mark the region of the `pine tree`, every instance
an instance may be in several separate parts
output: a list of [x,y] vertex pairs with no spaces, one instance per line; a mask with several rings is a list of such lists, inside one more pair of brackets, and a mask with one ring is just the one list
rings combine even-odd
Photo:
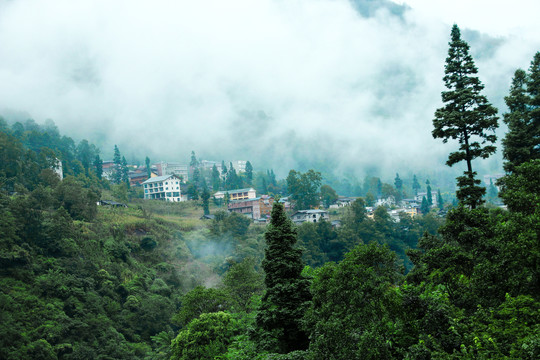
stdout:
[[395,187],[398,191],[400,194],[401,192],[403,183],[401,179],[400,178],[398,173],[396,173],[396,175],[394,183]]
[[221,177],[225,179],[227,175],[228,170],[226,166],[224,161],[222,159],[222,172]]
[[423,214],[427,214],[429,211],[429,206],[428,201],[425,196],[423,196],[421,204],[420,209]]
[[122,158],[118,147],[115,144],[114,149],[113,161],[114,163],[114,171],[112,175],[112,179],[115,184],[120,184],[122,181]]
[[306,349],[309,343],[308,336],[301,328],[301,320],[310,302],[309,281],[301,275],[304,265],[301,258],[302,251],[294,247],[297,240],[297,235],[293,223],[286,215],[282,204],[275,202],[272,210],[270,223],[265,234],[265,238],[267,246],[262,266],[265,273],[265,280],[266,290],[256,319],[257,329],[254,336],[261,350],[266,350],[271,352],[286,353],[296,350]]
[[195,168],[199,166],[199,163],[197,159],[194,151],[192,151],[191,154],[190,164],[190,168],[194,169]]
[[209,207],[209,203],[210,193],[205,183],[203,187],[203,190],[200,197],[201,197],[204,214],[204,215],[208,215],[210,214]]
[[123,155],[121,165],[121,182],[124,182],[126,185],[129,190],[130,185],[129,178],[129,171],[125,157]]
[[95,157],[93,164],[95,168],[96,175],[100,181],[102,179],[103,169],[103,162],[98,154]]
[[218,191],[220,187],[221,182],[220,178],[220,174],[218,170],[216,165],[214,163],[212,170],[212,190],[214,191]]
[[504,121],[508,126],[508,131],[503,141],[503,154],[506,161],[503,168],[508,172],[513,172],[514,168],[530,160],[540,158],[540,52],[536,52],[528,73],[521,69],[516,70],[510,90],[509,96],[504,98],[510,112],[504,114]]
[[146,156],[145,160],[147,175],[150,180],[151,177],[151,171],[150,164],[150,160],[148,156]]
[[441,194],[440,189],[438,189],[437,200],[437,204],[440,210],[442,210],[444,207],[444,202]]
[[432,190],[430,184],[429,180],[426,180],[427,189],[427,198],[428,206],[432,206],[433,204]]
[[486,189],[480,186],[480,180],[474,178],[477,173],[473,171],[472,162],[475,158],[486,158],[495,152],[496,148],[493,144],[497,140],[494,132],[498,125],[497,109],[490,104],[485,96],[480,94],[484,87],[476,75],[478,71],[469,52],[469,45],[461,39],[461,35],[458,26],[454,25],[451,32],[448,55],[446,60],[444,82],[448,91],[442,92],[443,107],[436,110],[433,122],[434,128],[432,134],[434,138],[441,138],[445,144],[449,139],[459,140],[460,145],[459,150],[451,153],[446,164],[450,166],[462,161],[466,161],[467,169],[463,176],[457,177],[458,189],[456,195],[462,204],[474,209],[483,202],[482,198]]
[[253,177],[253,168],[249,160],[248,162],[247,160],[245,169],[246,179],[246,183],[250,186],[252,185]]

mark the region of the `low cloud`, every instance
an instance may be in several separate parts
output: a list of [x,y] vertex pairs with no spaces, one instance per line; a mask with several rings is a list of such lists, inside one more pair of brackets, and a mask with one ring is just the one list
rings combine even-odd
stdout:
[[[143,159],[148,154],[153,160],[186,161],[192,149],[199,157],[211,159],[248,159],[258,168],[272,167],[282,175],[291,168],[305,169],[326,161],[336,171],[355,172],[361,177],[369,168],[391,173],[413,167],[441,167],[453,146],[431,138],[433,112],[441,105],[442,78],[451,25],[431,20],[409,8],[385,1],[375,5],[370,1],[294,0],[171,1],[143,2],[13,0],[0,2],[0,113],[26,112],[39,122],[49,118],[54,120],[62,132],[77,138],[86,138],[104,146],[105,155],[112,152],[112,144],[118,144],[123,152]],[[489,100],[502,111],[513,72],[519,67],[527,68],[540,43],[527,37],[496,37],[463,27],[463,36],[470,44]]]

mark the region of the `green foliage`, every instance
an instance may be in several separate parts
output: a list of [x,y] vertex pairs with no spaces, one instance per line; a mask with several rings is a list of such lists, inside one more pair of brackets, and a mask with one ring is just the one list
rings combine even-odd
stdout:
[[321,268],[317,273],[312,285],[313,301],[307,317],[307,327],[310,331],[310,359],[371,359],[392,358],[391,344],[388,340],[395,327],[391,309],[396,306],[399,299],[394,288],[400,277],[396,255],[387,248],[374,244],[358,246],[346,255],[344,260],[337,265],[330,263]]
[[287,217],[281,204],[275,202],[272,209],[271,222],[268,226],[265,235],[267,247],[265,251],[265,257],[262,264],[265,274],[266,291],[257,315],[257,330],[254,335],[260,349],[281,353],[287,353],[294,350],[301,350],[306,348],[308,344],[308,339],[301,325],[301,320],[310,301],[309,281],[301,275],[304,266],[301,259],[301,250],[294,248],[297,238],[292,221]]
[[187,360],[198,359],[207,359],[212,360],[225,353],[234,335],[238,333],[239,326],[235,320],[229,313],[219,312],[202,314],[200,318],[192,320],[178,335],[172,342],[172,354],[171,359]]
[[292,169],[287,176],[287,188],[296,209],[300,210],[318,207],[320,202],[319,197],[319,189],[322,178],[321,173],[313,170],[310,170],[303,174]]
[[509,95],[504,98],[510,112],[504,114],[504,121],[508,126],[508,130],[503,141],[503,155],[506,160],[504,167],[507,172],[512,172],[515,167],[528,161],[540,158],[540,146],[539,136],[540,128],[538,125],[540,122],[540,52],[536,52],[528,72],[519,69],[515,72]]
[[74,177],[68,176],[58,185],[54,191],[54,194],[58,201],[58,205],[64,207],[74,219],[91,221],[95,218],[97,211],[97,202],[101,196],[98,189],[90,189],[84,188],[82,184],[76,179]]
[[202,286],[197,286],[182,297],[181,306],[180,310],[173,318],[173,322],[179,326],[185,326],[189,323],[203,314],[229,310],[234,306],[234,302],[230,297],[228,292],[223,289],[206,288]]
[[326,208],[330,207],[330,205],[334,204],[337,200],[338,199],[338,195],[334,189],[328,185],[327,186],[326,184],[321,186],[320,190],[321,198],[322,202]]
[[241,311],[247,311],[250,304],[251,300],[254,295],[262,295],[264,288],[264,282],[263,275],[255,270],[255,258],[248,257],[241,262],[233,264],[226,272],[223,278],[223,283],[226,289],[233,299],[234,302],[238,304]]
[[201,194],[201,198],[203,207],[203,210],[205,215],[209,215],[210,214],[209,207],[210,192],[206,186],[204,186]]
[[429,203],[425,196],[423,196],[421,204],[420,209],[422,213],[423,214],[427,214],[429,211]]

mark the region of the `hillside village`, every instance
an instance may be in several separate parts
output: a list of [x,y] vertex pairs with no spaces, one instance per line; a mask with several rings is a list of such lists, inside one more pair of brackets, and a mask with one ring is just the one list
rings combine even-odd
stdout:
[[[211,190],[211,198],[217,206],[226,208],[229,213],[235,212],[245,216],[257,223],[269,223],[272,206],[276,197],[272,193],[260,194],[253,187],[226,189],[227,172],[233,171],[241,177],[250,177],[245,173],[253,170],[249,161],[243,160],[230,161],[228,171],[224,161],[197,160],[192,152],[192,163],[188,165],[177,162],[166,162],[162,161],[152,164],[148,167],[144,166],[128,165],[128,170],[129,187],[142,189],[144,200],[161,200],[171,202],[181,202],[195,200],[189,189],[194,180],[205,187],[209,184],[215,184]],[[425,192],[417,192],[412,198],[398,199],[392,195],[385,197],[379,196],[372,205],[364,207],[368,217],[373,218],[374,210],[379,207],[384,207],[394,221],[399,222],[401,216],[415,217],[422,214],[422,201],[429,201],[427,209],[438,209],[439,216],[445,216],[442,198],[437,191]],[[288,196],[282,196],[277,199],[282,204],[294,223],[299,224],[306,222],[315,223],[322,220],[330,220],[329,212],[351,205],[357,198],[339,196],[332,203],[325,207],[322,200],[319,205],[309,209],[295,208]],[[114,182],[116,172],[121,171],[118,164],[112,160],[103,162],[103,177]],[[332,227],[340,227],[340,220],[332,220]],[[214,215],[206,214],[202,218],[212,219]],[[248,181],[243,183],[250,185]]]

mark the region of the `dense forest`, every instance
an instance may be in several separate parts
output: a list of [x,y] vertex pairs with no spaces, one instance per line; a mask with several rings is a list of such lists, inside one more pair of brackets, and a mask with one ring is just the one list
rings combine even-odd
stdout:
[[[459,141],[459,150],[450,154],[447,165],[465,162],[468,169],[457,180],[456,204],[442,218],[436,209],[414,218],[404,215],[394,222],[384,207],[376,208],[371,219],[366,212],[367,198],[360,198],[332,215],[342,221],[337,229],[327,221],[294,225],[282,205],[275,201],[269,225],[257,224],[204,199],[177,203],[141,200],[141,193],[119,179],[114,183],[100,177],[100,149],[85,140],[78,143],[60,133],[51,121],[41,126],[31,120],[9,124],[0,118],[0,359],[406,359],[468,358],[473,359],[536,359],[540,357],[540,55],[536,54],[529,69],[516,71],[507,100],[508,109],[503,118],[509,129],[502,142],[506,174],[498,183],[504,207],[485,206],[486,189],[480,186],[471,161],[487,157],[495,151],[492,132],[497,126],[497,112],[484,97],[468,47],[454,25],[446,66],[444,106],[435,112],[433,137]],[[126,202],[126,207],[97,206],[103,198]],[[60,180],[54,170],[60,158],[66,178]],[[291,170],[288,187],[303,175]],[[311,199],[292,199],[309,207]],[[208,211],[215,215],[211,220],[200,219]],[[279,187],[270,180],[267,186]]]

